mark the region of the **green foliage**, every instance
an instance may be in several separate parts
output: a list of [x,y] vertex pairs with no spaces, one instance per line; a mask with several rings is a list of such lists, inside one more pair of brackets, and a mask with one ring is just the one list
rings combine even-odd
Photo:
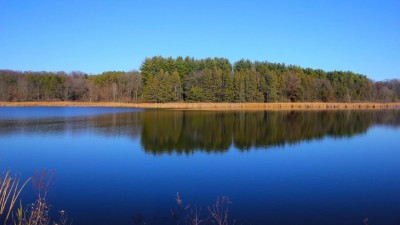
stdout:
[[159,103],[177,101],[181,98],[182,94],[181,93],[182,88],[181,87],[181,83],[178,71],[174,71],[171,75],[167,72],[162,69],[161,68],[160,72],[150,77],[146,86],[144,90],[144,99],[151,102],[155,102]]
[[235,102],[244,102],[246,101],[245,88],[245,80],[244,76],[245,76],[243,71],[238,71],[240,72],[235,73],[234,82],[234,90]]
[[315,83],[316,87],[315,86],[317,96],[316,97],[321,100],[321,101],[326,102],[334,101],[334,91],[330,81],[328,79],[324,78],[321,79],[317,78],[319,79],[315,79]]
[[227,102],[298,102],[305,101],[309,102],[318,101],[326,102],[395,101],[400,100],[400,80],[394,80],[374,83],[365,76],[347,71],[336,71],[326,72],[320,69],[302,68],[297,66],[266,62],[253,62],[244,59],[232,64],[226,58],[208,58],[199,60],[189,57],[166,58],[159,56],[144,59],[140,69],[141,73],[137,72],[110,71],[97,75],[89,75],[79,72],[72,72],[68,74],[63,72],[20,72],[5,70],[0,70],[0,101],[56,101],[60,100],[79,101],[125,101],[174,102],[178,101]]
[[184,59],[181,56],[175,59],[171,58],[154,57],[146,59],[141,69],[143,77],[150,76],[154,76],[161,68],[171,73],[174,70],[179,71],[182,82],[182,100],[187,101],[226,102],[275,102],[279,101],[284,102],[290,101],[294,102],[305,101],[337,101],[341,102],[358,101],[368,101],[375,99],[373,83],[364,76],[350,72],[334,71],[328,73],[322,70],[316,70],[294,66],[276,63],[262,62],[252,62],[244,59],[237,62],[232,66],[227,59],[221,58],[209,58],[200,60],[196,60],[188,57]]
[[193,102],[202,102],[204,98],[204,92],[202,88],[198,86],[195,86],[190,88],[188,96],[188,101]]
[[243,59],[239,61],[234,64],[234,71],[249,71],[253,69],[254,68],[254,64],[249,60],[245,60]]
[[233,102],[235,98],[234,82],[234,78],[232,73],[230,72],[225,74],[224,73],[222,80],[222,100],[225,102]]

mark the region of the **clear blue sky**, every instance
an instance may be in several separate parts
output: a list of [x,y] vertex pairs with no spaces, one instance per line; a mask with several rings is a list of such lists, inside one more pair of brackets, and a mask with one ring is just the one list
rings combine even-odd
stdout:
[[213,57],[227,57],[232,63],[243,58],[262,61],[278,62],[328,70],[348,70],[365,74],[372,79],[377,80],[392,78],[400,78],[400,0],[364,0],[258,1],[214,1],[210,0],[194,1],[129,1],[111,0],[107,1],[81,0],[0,0],[0,69],[24,70],[69,71],[78,70],[89,73],[98,73],[110,70],[129,70],[138,69],[144,58],[158,55],[165,56],[192,56],[196,58]]

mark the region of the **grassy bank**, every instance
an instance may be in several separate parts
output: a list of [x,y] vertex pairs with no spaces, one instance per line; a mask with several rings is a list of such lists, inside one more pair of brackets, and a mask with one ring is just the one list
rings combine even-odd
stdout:
[[333,109],[337,110],[352,109],[377,109],[400,108],[400,102],[396,103],[373,103],[375,102],[367,103],[324,103],[320,102],[306,103],[134,103],[112,102],[76,102],[60,101],[58,102],[0,102],[0,106],[27,106],[25,107],[34,106],[66,106],[89,107],[119,107],[142,108],[178,109],[199,110],[324,110],[328,109],[329,110]]

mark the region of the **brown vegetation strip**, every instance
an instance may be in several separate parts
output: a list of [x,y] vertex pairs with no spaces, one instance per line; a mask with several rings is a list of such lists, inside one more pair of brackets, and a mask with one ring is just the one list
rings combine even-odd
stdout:
[[65,106],[88,107],[119,107],[142,108],[178,109],[201,110],[303,110],[346,109],[377,109],[400,108],[400,102],[394,103],[324,103],[320,102],[306,103],[134,103],[112,102],[76,102],[60,101],[58,102],[0,102],[0,106]]

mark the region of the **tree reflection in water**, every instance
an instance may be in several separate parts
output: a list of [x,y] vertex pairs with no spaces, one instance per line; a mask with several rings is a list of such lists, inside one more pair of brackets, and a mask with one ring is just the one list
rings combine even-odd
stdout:
[[246,111],[234,112],[212,111],[160,111],[150,111],[143,114],[141,140],[144,150],[153,154],[172,153],[192,153],[196,151],[217,152],[227,151],[232,144],[240,150],[247,150],[254,147],[259,148],[267,148],[273,146],[279,146],[296,143],[305,140],[320,139],[327,136],[336,138],[349,137],[366,132],[372,125],[379,125],[400,126],[399,110],[387,111],[274,111]]
[[167,153],[189,154],[196,151],[217,152],[221,153],[227,151],[231,146],[244,151],[253,148],[260,148],[267,149],[272,146],[282,146],[286,144],[292,144],[307,140],[321,139],[325,137],[342,138],[364,133],[373,125],[384,125],[396,127],[400,126],[400,110],[371,110],[349,111],[190,111],[168,110],[150,110],[138,112],[116,112],[98,115],[46,117],[36,118],[27,117],[21,118],[0,118],[0,136],[11,135],[18,133],[26,135],[35,134],[55,135],[69,133],[78,135],[84,132],[91,132],[106,136],[127,136],[134,139],[140,138],[143,149],[147,152],[155,155]]

